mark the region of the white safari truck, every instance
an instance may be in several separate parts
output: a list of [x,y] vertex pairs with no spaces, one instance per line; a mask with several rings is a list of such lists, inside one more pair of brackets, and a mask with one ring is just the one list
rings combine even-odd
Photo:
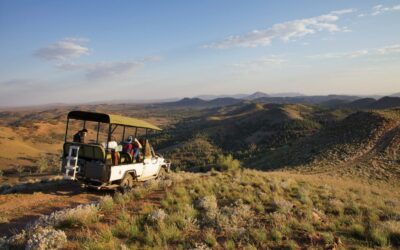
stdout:
[[[149,132],[154,131],[160,131],[160,128],[145,121],[133,118],[101,113],[78,111],[71,111],[68,115],[67,120],[64,147],[63,145],[62,166],[62,170],[66,179],[81,181],[87,187],[101,189],[114,189],[118,188],[124,191],[131,189],[136,181],[144,181],[163,176],[170,168],[170,162],[166,161],[161,155],[156,154],[148,139]],[[68,137],[68,131],[71,120],[78,120],[82,121],[83,130],[87,128],[91,134],[96,134],[96,138],[90,141],[86,140],[83,142],[74,142],[71,135]],[[131,135],[135,137],[138,135],[138,130],[144,132],[141,140],[143,145],[137,158],[122,150],[125,142],[126,136]],[[121,139],[119,146],[115,139],[118,134],[113,134],[117,128],[119,128]],[[99,143],[99,135],[105,137],[103,143]],[[88,128],[88,123],[92,123],[92,129]],[[81,124],[75,121],[75,130],[77,123]],[[131,134],[128,133],[130,129]]]

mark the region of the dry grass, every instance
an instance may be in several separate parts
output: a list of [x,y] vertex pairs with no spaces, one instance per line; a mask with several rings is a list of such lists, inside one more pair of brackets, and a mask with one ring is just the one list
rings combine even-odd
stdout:
[[74,217],[82,223],[59,223],[65,219],[50,224],[58,228],[64,230],[68,238],[67,249],[146,249],[150,248],[179,249],[199,248],[228,249],[268,249],[272,248],[287,249],[305,248],[310,249],[340,248],[367,249],[382,247],[386,249],[394,249],[400,247],[400,195],[397,191],[399,186],[367,185],[350,180],[342,180],[324,176],[309,176],[286,173],[268,173],[252,170],[240,170],[224,172],[211,172],[203,174],[183,173],[172,173],[167,181],[154,182],[138,187],[134,192],[123,194],[116,193],[113,198],[109,196],[102,198],[97,208],[89,213],[70,210],[64,218]]

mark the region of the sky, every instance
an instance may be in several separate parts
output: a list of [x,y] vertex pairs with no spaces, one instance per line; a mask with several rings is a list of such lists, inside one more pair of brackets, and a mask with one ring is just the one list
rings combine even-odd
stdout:
[[209,94],[234,94],[260,91],[273,94],[292,92],[310,95],[343,94],[360,95],[383,95],[400,92],[400,1],[344,0],[241,1],[231,0],[132,1],[76,0],[61,1],[47,0],[0,0],[0,106],[17,106],[53,103],[80,103],[119,100],[149,100],[188,97]]

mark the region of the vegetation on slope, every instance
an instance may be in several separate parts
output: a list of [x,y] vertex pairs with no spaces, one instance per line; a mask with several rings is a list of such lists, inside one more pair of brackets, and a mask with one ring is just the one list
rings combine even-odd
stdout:
[[170,146],[181,147],[182,144],[189,145],[198,134],[204,135],[211,144],[215,145],[226,153],[231,153],[237,158],[244,160],[250,159],[255,154],[271,147],[278,147],[295,141],[302,137],[312,134],[320,128],[321,124],[312,117],[313,108],[302,105],[279,105],[250,103],[231,106],[210,110],[208,115],[206,114],[202,116],[184,120],[176,125],[172,131],[168,131],[171,136],[164,139],[160,146],[174,148]]
[[400,125],[400,110],[387,110],[385,111],[361,111],[350,115],[344,119],[320,130],[319,132],[304,138],[293,144],[293,146],[287,145],[274,151],[270,151],[258,159],[253,165],[276,169],[284,167],[296,167],[305,171],[313,170],[338,173],[338,171],[342,173],[350,176],[354,174],[389,180],[394,177],[394,180],[398,180],[400,174],[398,153],[400,149],[398,144],[400,135],[399,125]]
[[[48,230],[56,230],[57,236],[61,234],[58,230],[64,231],[68,241],[64,246],[65,249],[196,249],[235,249],[239,248],[248,249],[292,249],[305,248],[324,249],[343,248],[364,249],[380,247],[393,248],[400,247],[400,194],[395,191],[397,187],[366,186],[353,181],[338,180],[321,176],[303,176],[284,173],[265,173],[254,170],[238,170],[223,172],[209,172],[205,174],[174,173],[167,179],[157,182],[151,182],[123,195],[116,193],[112,199],[105,197],[96,208],[84,208],[44,218],[41,221],[51,218]],[[7,243],[21,246],[26,243],[22,241]]]

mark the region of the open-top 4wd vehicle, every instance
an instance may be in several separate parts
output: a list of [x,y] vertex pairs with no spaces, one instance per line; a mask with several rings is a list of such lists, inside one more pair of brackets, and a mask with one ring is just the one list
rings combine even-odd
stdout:
[[[85,186],[100,189],[109,189],[120,188],[124,191],[131,188],[135,181],[143,181],[162,176],[169,171],[170,166],[170,162],[166,161],[161,155],[155,154],[154,150],[148,140],[148,132],[153,131],[160,131],[161,129],[145,121],[133,118],[101,113],[78,111],[71,111],[68,115],[66,127],[65,140],[63,148],[62,165],[62,169],[65,178],[82,182]],[[93,131],[97,131],[96,139],[89,142],[85,140],[76,140],[75,135],[73,141],[68,139],[68,131],[70,120],[79,120],[83,121],[83,129],[81,130],[86,132],[87,122],[95,122]],[[136,141],[140,146],[135,149],[140,151],[134,154],[126,151],[124,146],[131,143],[133,148],[135,142]],[[122,128],[121,142],[117,143],[113,134],[117,128]],[[129,141],[124,139],[128,129],[135,131],[134,132],[135,141],[132,140],[133,136],[130,136]],[[145,131],[144,138],[140,140],[141,144],[136,138],[139,129]],[[105,135],[107,140],[103,143],[99,143],[99,134]],[[101,125],[106,132],[100,132]]]

